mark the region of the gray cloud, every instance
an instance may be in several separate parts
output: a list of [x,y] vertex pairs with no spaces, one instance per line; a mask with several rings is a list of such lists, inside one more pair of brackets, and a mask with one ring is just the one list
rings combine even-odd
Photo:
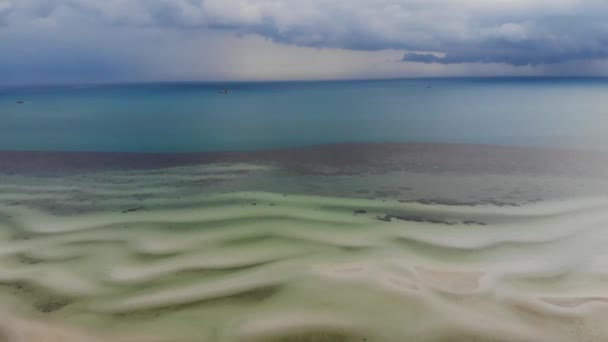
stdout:
[[[229,31],[239,34],[257,34],[281,43],[305,46],[342,48],[356,50],[402,49],[412,51],[426,51],[443,54],[441,58],[433,54],[407,53],[403,60],[430,63],[505,63],[515,65],[558,63],[573,60],[607,58],[608,51],[608,2],[601,0],[538,0],[533,2],[521,0],[462,0],[458,1],[436,0],[236,0],[113,0],[102,2],[91,0],[57,0],[55,8],[69,8],[81,17],[87,17],[112,25],[155,26],[182,29],[212,29]],[[38,15],[49,15],[49,1],[26,0],[30,3],[29,10]]]
[[[22,52],[24,45],[42,45],[48,49],[39,48],[25,59],[52,68],[54,60],[60,69],[75,64],[74,70],[81,70],[87,62],[95,70],[102,70],[106,75],[113,70],[117,73],[136,64],[133,60],[134,48],[125,44],[112,44],[118,32],[123,40],[130,36],[134,44],[140,44],[147,53],[163,52],[162,40],[172,37],[172,48],[180,48],[179,40],[190,41],[201,32],[216,31],[238,36],[258,35],[278,43],[286,45],[366,51],[390,49],[405,50],[403,61],[445,65],[471,63],[539,66],[580,61],[608,59],[608,1],[600,0],[291,0],[0,0],[0,48],[6,56],[0,58],[3,63],[17,63],[27,51]],[[147,40],[135,41],[142,33],[154,31],[156,36],[146,36]],[[46,55],[52,56],[46,63],[39,62]]]
[[608,55],[608,45],[598,46],[577,46],[569,48],[559,47],[555,47],[551,42],[539,41],[523,41],[516,44],[500,44],[489,42],[480,43],[478,46],[455,47],[448,49],[446,55],[440,55],[428,53],[407,52],[401,61],[412,62],[450,64],[477,63],[506,63],[516,66],[550,64],[554,64],[580,60],[584,60],[605,59]]
[[545,17],[519,24],[508,23],[497,26],[480,29],[479,34],[473,39],[454,44],[450,41],[446,41],[442,54],[410,52],[404,55],[403,61],[449,64],[468,63],[505,63],[518,66],[563,63],[569,61],[603,59],[608,58],[608,37],[606,29],[606,19],[601,16],[581,15],[575,16],[574,15]]

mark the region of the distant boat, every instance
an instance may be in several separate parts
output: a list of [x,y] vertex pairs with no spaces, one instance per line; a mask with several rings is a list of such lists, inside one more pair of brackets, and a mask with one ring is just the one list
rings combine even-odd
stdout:
[[219,90],[218,93],[225,94],[227,94],[231,92],[230,90],[225,89],[223,90]]
[[22,100],[20,100],[15,103],[19,104],[24,104],[26,103]]

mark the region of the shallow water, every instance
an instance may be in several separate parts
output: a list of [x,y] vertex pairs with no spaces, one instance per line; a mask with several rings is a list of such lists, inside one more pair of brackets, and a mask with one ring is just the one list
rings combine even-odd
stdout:
[[0,176],[0,309],[4,314],[0,330],[7,341],[411,341],[605,341],[608,337],[608,267],[607,239],[608,180],[604,177],[565,172],[535,173],[533,168],[513,173],[452,169],[440,163],[435,172],[419,172],[387,166],[382,170],[365,165],[339,173],[325,165],[315,165],[316,172],[298,172],[280,163],[222,162],[162,168],[73,172],[62,175],[8,174]]
[[[0,90],[0,341],[381,341],[608,341],[608,255],[606,251],[608,215],[608,143],[605,132],[608,82],[603,79],[439,79],[344,82],[117,85],[86,87],[23,87]],[[229,94],[217,94],[218,87],[234,90]],[[357,144],[310,145],[361,142]]]

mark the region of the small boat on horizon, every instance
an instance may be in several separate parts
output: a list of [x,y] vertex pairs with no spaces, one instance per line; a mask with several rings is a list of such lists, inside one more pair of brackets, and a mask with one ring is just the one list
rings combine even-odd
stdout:
[[25,104],[25,101],[21,100],[16,101],[17,104]]
[[222,89],[224,90],[219,90],[218,93],[222,94],[226,94],[231,93],[231,91],[226,89]]

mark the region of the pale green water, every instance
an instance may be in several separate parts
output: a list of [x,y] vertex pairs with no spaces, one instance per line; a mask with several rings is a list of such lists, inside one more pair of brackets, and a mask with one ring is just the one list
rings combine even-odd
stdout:
[[[379,174],[337,175],[296,175],[269,164],[211,164],[167,169],[76,174],[58,178],[17,175],[1,177],[0,298],[3,311],[19,317],[81,329],[104,336],[101,340],[118,340],[118,336],[134,336],[135,340],[188,341],[551,341],[604,340],[606,336],[606,235],[607,181],[600,179],[574,179],[563,176],[516,175],[451,173],[419,174],[400,171]],[[62,341],[94,340],[90,337],[57,337],[59,332],[28,324],[29,329]],[[29,341],[41,341],[17,323],[2,327],[4,334],[21,334]],[[476,203],[443,205],[404,202],[423,197]],[[482,204],[488,197],[498,204]],[[534,204],[539,196],[546,200]]]

